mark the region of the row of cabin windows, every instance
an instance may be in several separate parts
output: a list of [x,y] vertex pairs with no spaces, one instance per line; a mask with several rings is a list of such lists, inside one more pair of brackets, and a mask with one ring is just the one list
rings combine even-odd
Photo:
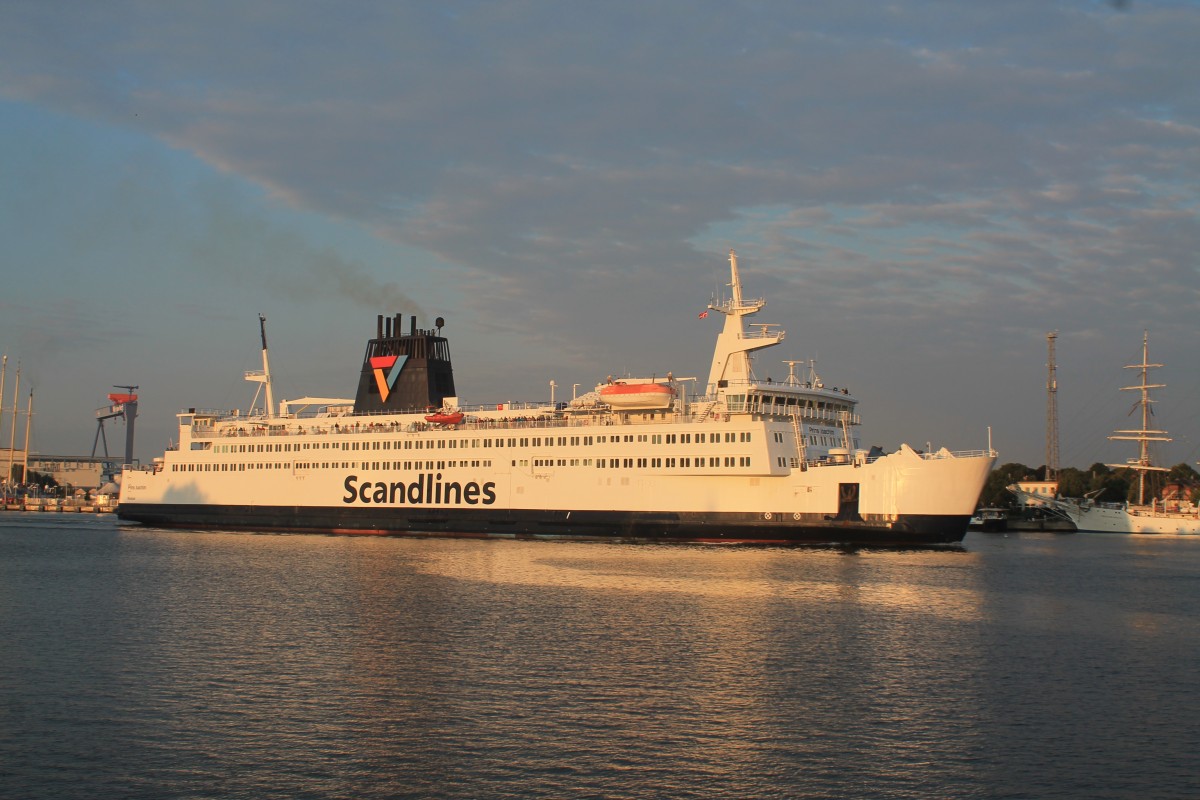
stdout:
[[[825,446],[830,447],[843,445],[844,438],[833,435],[824,435],[812,433],[807,436],[807,444],[815,446]],[[775,443],[785,443],[784,434],[778,431],[773,433]],[[858,448],[858,440],[854,438],[854,446]]]
[[472,460],[429,461],[337,462],[295,462],[227,463],[171,464],[171,470],[175,472],[238,472],[251,470],[306,469],[347,469],[380,470],[409,470],[460,468],[489,468],[493,465],[490,459],[476,459]]
[[579,446],[614,443],[687,444],[748,443],[752,441],[752,432],[735,432],[602,435],[489,438],[418,440],[382,440],[363,442],[356,441],[264,444],[218,444],[214,449],[218,453],[298,452],[313,450],[334,450],[349,451],[372,450],[406,450],[476,448]]
[[[749,412],[760,413],[764,410],[782,411],[784,409],[797,409],[806,414],[837,413],[852,412],[853,407],[845,403],[815,400],[793,396],[757,394],[752,396],[742,395],[731,395],[726,398],[731,412]],[[834,388],[835,392],[839,391],[848,394],[848,390],[841,390]]]
[[[684,457],[680,458],[672,457],[608,459],[601,458],[593,459],[533,459],[533,467],[574,466],[593,466],[597,468],[622,469],[655,469],[692,468],[747,467],[751,467],[751,456],[726,457]],[[528,460],[513,460],[512,466],[528,466]]]
[[[241,472],[249,470],[320,469],[404,470],[471,468],[491,468],[491,460],[443,461],[305,462],[213,463],[187,464],[171,464],[171,470],[175,472]],[[752,467],[752,459],[748,456],[733,456],[713,457],[665,457],[626,459],[611,458],[533,459],[533,467],[566,467],[627,468],[652,469],[742,467]],[[529,466],[529,459],[513,460],[511,466]]]

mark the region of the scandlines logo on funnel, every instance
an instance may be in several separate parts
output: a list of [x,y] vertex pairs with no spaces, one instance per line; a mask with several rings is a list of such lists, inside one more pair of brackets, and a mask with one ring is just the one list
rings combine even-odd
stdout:
[[408,357],[407,355],[393,355],[391,356],[378,356],[370,358],[370,364],[374,371],[377,386],[381,397],[381,401],[386,402]]

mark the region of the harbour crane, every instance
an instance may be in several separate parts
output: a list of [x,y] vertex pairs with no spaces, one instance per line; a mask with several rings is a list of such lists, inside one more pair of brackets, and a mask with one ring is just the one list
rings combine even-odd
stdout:
[[92,457],[96,456],[97,444],[103,442],[105,458],[109,456],[104,427],[105,420],[120,418],[126,421],[126,428],[124,464],[133,464],[133,455],[135,420],[137,415],[138,397],[136,393],[139,387],[135,385],[114,385],[113,388],[126,390],[122,393],[108,393],[109,405],[97,409],[95,413],[98,422],[98,426],[93,446]]

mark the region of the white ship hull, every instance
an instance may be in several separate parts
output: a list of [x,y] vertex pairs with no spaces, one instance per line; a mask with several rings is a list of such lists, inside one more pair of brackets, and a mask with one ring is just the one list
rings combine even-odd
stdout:
[[1088,506],[1059,500],[1057,505],[1076,527],[1078,532],[1138,534],[1200,535],[1200,515],[1193,513],[1172,512],[1146,507],[1092,505]]
[[[224,437],[212,440],[213,450],[169,450],[157,471],[128,470],[123,478],[120,513],[123,518],[163,525],[392,534],[523,535],[689,541],[850,542],[889,544],[943,543],[961,540],[994,457],[987,453],[923,455],[906,448],[866,463],[814,464],[802,469],[786,466],[765,470],[752,465],[778,464],[790,442],[774,443],[774,434],[787,431],[784,423],[738,421],[627,427],[618,435],[612,426],[536,429],[537,436],[498,436],[490,427],[473,430]],[[669,428],[677,441],[704,433],[707,447],[696,443],[639,447],[639,438],[665,437]],[[517,447],[495,448],[498,439],[518,441]]]

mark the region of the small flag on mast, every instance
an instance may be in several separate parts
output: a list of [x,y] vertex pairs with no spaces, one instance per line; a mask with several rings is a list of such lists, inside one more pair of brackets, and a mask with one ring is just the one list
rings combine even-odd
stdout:
[[706,318],[708,315],[708,311],[707,309],[699,313],[698,318],[702,319]]

